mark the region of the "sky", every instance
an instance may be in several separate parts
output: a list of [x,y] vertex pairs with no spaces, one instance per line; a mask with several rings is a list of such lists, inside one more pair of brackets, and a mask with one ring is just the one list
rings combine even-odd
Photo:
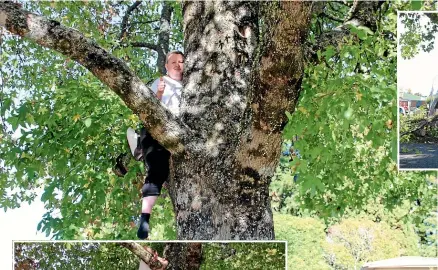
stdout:
[[37,226],[45,212],[44,205],[40,200],[40,196],[30,205],[24,202],[19,209],[8,209],[5,214],[4,209],[0,210],[0,254],[0,269],[12,269],[13,257],[12,259],[13,249],[13,244],[12,240],[48,240],[50,239],[41,233],[37,233]]
[[[430,94],[432,83],[434,84],[434,93],[436,93],[438,86],[438,70],[437,66],[438,60],[438,35],[435,35],[434,49],[429,53],[421,51],[420,53],[410,60],[404,60],[399,55],[397,69],[398,89],[412,89],[412,93],[420,93],[426,96]],[[401,26],[399,22],[399,31]]]
[[438,70],[437,66],[438,60],[438,37],[436,37],[434,50],[429,53],[421,52],[415,57],[409,60],[405,60],[400,57],[398,67],[398,88],[408,89],[408,88],[412,89],[412,93],[420,93],[426,96],[430,94],[432,83],[434,84],[434,94],[438,88]]

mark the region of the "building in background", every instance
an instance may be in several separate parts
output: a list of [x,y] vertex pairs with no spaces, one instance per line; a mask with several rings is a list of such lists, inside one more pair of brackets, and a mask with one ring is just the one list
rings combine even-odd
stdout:
[[426,104],[427,97],[423,96],[416,95],[408,93],[400,93],[399,100],[399,107],[403,107],[407,113],[414,110],[420,107],[421,105]]

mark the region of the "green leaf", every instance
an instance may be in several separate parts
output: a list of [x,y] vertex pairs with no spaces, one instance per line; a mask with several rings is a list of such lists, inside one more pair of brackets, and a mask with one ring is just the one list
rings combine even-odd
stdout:
[[353,110],[350,106],[344,113],[344,117],[347,119],[351,119],[351,118],[353,114]]
[[3,115],[4,115],[5,112],[10,109],[12,102],[12,100],[8,98],[6,98],[3,103],[1,107],[0,114]]
[[92,122],[91,118],[88,118],[84,120],[84,123],[86,127],[90,127]]
[[45,188],[44,192],[41,197],[41,201],[44,202],[45,202],[51,198],[49,197],[51,197],[56,186],[56,183],[54,182],[53,181],[50,185]]
[[336,51],[334,47],[330,45],[330,47],[329,45],[324,53],[326,58],[326,61],[328,61],[332,56],[336,54]]
[[40,230],[42,226],[43,221],[42,220],[38,223],[37,227],[37,231],[41,231]]
[[421,9],[423,5],[423,1],[415,0],[411,0],[411,6],[412,10],[419,10]]
[[8,122],[11,126],[13,130],[16,130],[18,128],[19,124],[19,118],[16,116],[12,116],[7,119]]
[[357,28],[356,33],[358,37],[362,40],[364,40],[366,37],[367,36],[366,31],[365,31],[361,29]]

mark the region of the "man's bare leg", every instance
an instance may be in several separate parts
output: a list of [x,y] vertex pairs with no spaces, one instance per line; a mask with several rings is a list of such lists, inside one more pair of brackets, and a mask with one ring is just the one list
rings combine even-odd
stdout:
[[151,212],[156,200],[158,196],[146,196],[148,197],[143,197],[142,202],[142,210],[139,227],[137,234],[138,238],[142,239],[146,239],[148,237],[149,227],[149,221]]
[[157,198],[159,197],[157,196],[147,196],[149,197],[144,197],[142,200],[142,213],[148,213],[150,214]]

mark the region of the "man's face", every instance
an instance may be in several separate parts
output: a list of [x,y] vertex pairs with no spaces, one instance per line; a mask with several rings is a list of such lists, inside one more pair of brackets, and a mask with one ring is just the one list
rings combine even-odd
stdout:
[[166,69],[169,77],[176,80],[182,80],[183,69],[184,63],[184,58],[182,55],[178,54],[171,54],[168,58],[168,60],[165,66]]

